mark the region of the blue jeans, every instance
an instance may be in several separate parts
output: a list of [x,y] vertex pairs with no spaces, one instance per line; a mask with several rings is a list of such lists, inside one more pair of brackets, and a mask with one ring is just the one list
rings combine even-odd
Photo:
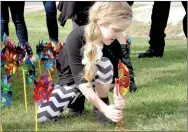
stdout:
[[4,33],[8,36],[9,36],[9,30],[8,26],[9,20],[9,12],[8,8],[10,8],[11,16],[12,16],[12,20],[14,24],[16,29],[16,33],[20,43],[25,44],[27,41],[28,43],[28,34],[27,29],[24,18],[24,10],[25,2],[23,1],[15,1],[17,2],[11,1],[2,1],[1,4],[1,42],[3,41],[3,37]]
[[55,1],[43,1],[43,3],[46,13],[46,21],[49,35],[50,41],[55,42],[56,45],[58,42],[58,32],[57,17],[56,18],[57,12],[56,5]]

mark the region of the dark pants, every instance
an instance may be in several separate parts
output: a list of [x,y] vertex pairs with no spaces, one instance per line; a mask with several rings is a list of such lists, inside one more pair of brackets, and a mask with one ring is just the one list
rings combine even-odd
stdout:
[[150,48],[156,50],[154,51],[160,55],[163,55],[164,48],[165,44],[165,40],[164,39],[166,35],[164,32],[164,31],[166,27],[169,14],[170,6],[170,1],[168,2],[160,2],[156,1],[158,2],[154,2],[151,18],[152,24],[151,22],[150,36],[149,34],[150,38],[149,43],[150,44]]
[[55,1],[43,1],[43,3],[46,13],[46,21],[49,35],[50,41],[57,43],[58,43],[58,32],[57,17],[56,18],[57,12],[56,5]]
[[24,10],[25,2],[23,1],[16,2],[10,1],[2,1],[1,4],[1,41],[3,41],[3,37],[4,33],[8,36],[9,36],[9,30],[8,26],[9,20],[9,10],[7,9],[10,9],[11,14],[13,23],[14,23],[16,30],[17,36],[19,40],[19,42],[24,44],[24,43],[28,42],[28,35],[26,26],[24,18]]
[[182,1],[182,4],[184,8],[186,13],[183,19],[183,28],[186,38],[187,36],[187,1]]
[[[165,43],[165,41],[164,39],[166,35],[164,32],[164,31],[166,27],[169,15],[170,7],[170,1],[165,2],[161,1],[161,2],[156,1],[158,2],[154,2],[152,13],[151,20],[152,22],[150,32],[150,38],[149,42],[150,46],[150,49],[153,49],[157,54],[162,55],[163,55]],[[185,9],[186,13],[186,14],[183,20],[183,28],[186,38],[187,36],[187,3],[186,1],[182,2],[182,3]]]

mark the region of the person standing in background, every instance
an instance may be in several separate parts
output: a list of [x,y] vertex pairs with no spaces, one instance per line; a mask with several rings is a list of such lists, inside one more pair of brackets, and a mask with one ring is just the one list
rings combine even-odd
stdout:
[[[149,45],[150,45],[148,50],[146,52],[138,54],[138,58],[146,58],[161,57],[163,56],[165,44],[165,36],[166,36],[165,32],[165,28],[166,28],[169,15],[170,7],[170,1],[155,1],[153,7],[151,18],[151,27],[149,37],[150,35]],[[183,28],[186,38],[187,36],[187,3],[188,2],[184,1],[182,3],[186,13],[183,20]]]
[[60,47],[59,46],[58,31],[57,16],[57,14],[56,1],[43,1],[44,9],[45,7],[46,17],[46,21],[49,37],[50,41],[54,44],[55,44],[56,48]]
[[24,12],[25,2],[23,1],[2,1],[1,4],[1,42],[3,41],[3,37],[4,33],[8,36],[9,36],[9,25],[8,27],[9,21],[9,8],[11,13],[13,23],[14,23],[16,29],[16,33],[20,44],[25,45],[28,41],[28,34],[26,24],[24,18]]

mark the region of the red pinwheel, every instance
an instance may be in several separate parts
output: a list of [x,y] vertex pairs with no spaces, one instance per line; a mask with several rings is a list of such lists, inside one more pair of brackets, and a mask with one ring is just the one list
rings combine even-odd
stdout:
[[116,86],[118,91],[116,91],[117,96],[119,93],[121,96],[125,96],[125,95],[128,91],[130,85],[129,74],[128,68],[120,61],[122,60],[119,60],[118,67],[118,79],[116,79]]
[[[128,91],[130,85],[129,74],[128,68],[120,61],[122,60],[119,60],[118,67],[118,80],[116,77],[115,81],[116,91],[115,91],[117,96],[119,95],[124,96],[125,96],[125,95]],[[119,125],[119,127],[122,131],[122,121],[118,122]]]
[[50,76],[46,74],[43,74],[43,75],[40,80],[36,83],[36,87],[35,87],[33,95],[33,99],[39,104],[43,103],[45,100],[48,101],[49,101],[50,96],[53,90],[53,85],[52,80]]

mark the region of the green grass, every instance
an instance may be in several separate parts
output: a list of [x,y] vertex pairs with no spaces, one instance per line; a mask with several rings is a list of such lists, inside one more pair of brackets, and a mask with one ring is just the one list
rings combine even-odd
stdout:
[[[147,40],[148,42],[148,36],[142,37],[132,34],[131,57],[134,69],[136,82],[138,89],[136,93],[128,93],[126,99],[126,106],[124,114],[123,125],[124,130],[131,131],[186,131],[187,127],[187,122],[186,113],[187,109],[186,104],[186,86],[187,76],[186,68],[187,48],[186,41],[181,39],[172,39],[166,40],[166,45],[163,58],[143,59],[138,59],[137,57],[138,53],[145,51],[148,47]],[[11,107],[2,107],[2,123],[4,131],[35,131],[35,105],[32,99],[33,86],[27,86],[28,113],[25,112],[22,72],[20,68],[19,75],[20,77],[15,76],[12,80],[13,80],[12,84],[16,90],[16,92],[13,96]],[[92,116],[92,105],[86,102],[86,108],[83,115],[78,117],[72,117],[66,112],[63,114],[61,119],[57,122],[49,122],[43,123],[38,126],[39,131],[105,131],[112,131],[117,130],[117,125],[108,125],[104,126],[97,123]],[[29,41],[34,51],[37,49],[35,47],[39,40],[48,41],[48,34],[45,21],[45,15],[42,11],[40,12],[30,13],[25,16],[28,29]],[[72,28],[71,21],[68,21],[64,28],[59,25],[59,37],[61,41],[65,40]],[[15,32],[14,26],[12,22],[10,22],[10,37],[16,42],[18,42]],[[141,24],[137,25],[133,23],[132,27],[136,26],[135,30],[139,31],[139,27],[143,28]],[[52,80],[56,81],[57,75],[54,75]],[[110,98],[112,101],[112,94],[110,94]]]

